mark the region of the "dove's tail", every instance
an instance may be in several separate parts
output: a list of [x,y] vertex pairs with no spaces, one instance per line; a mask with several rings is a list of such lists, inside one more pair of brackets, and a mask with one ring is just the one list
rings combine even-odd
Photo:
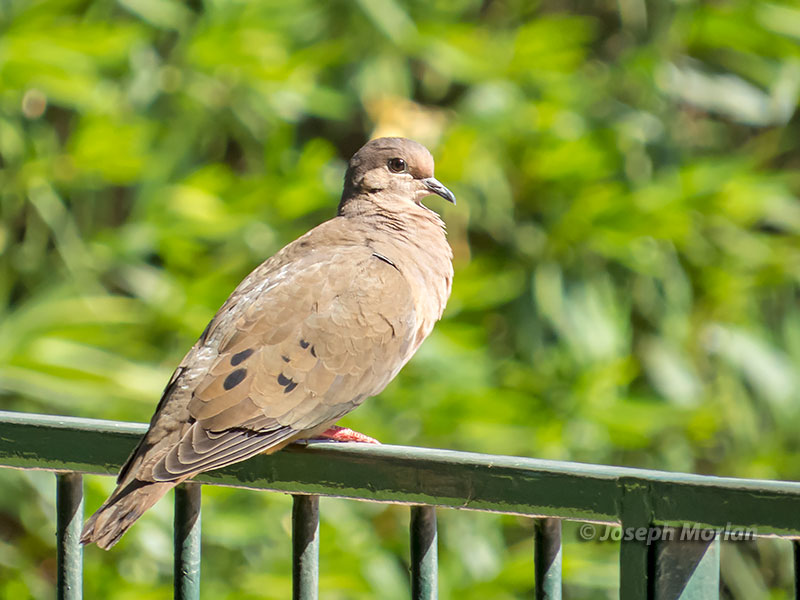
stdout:
[[136,520],[179,482],[149,482],[134,480],[123,488],[117,488],[105,503],[90,518],[85,524],[80,540],[82,544],[95,543],[100,547],[107,550],[117,543],[121,537]]

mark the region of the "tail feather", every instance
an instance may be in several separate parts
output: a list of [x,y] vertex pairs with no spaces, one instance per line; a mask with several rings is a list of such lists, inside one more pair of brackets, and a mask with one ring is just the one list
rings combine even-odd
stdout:
[[95,543],[100,547],[107,550],[117,543],[121,537],[142,514],[151,507],[173,487],[177,485],[178,481],[170,482],[147,482],[139,480],[134,480],[123,488],[117,488],[109,498],[85,524],[80,540],[82,544]]

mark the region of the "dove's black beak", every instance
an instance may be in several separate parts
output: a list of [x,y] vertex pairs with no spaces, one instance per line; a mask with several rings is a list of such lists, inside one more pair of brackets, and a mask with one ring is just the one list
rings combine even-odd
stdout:
[[422,180],[427,190],[434,194],[438,195],[455,205],[456,203],[456,198],[454,194],[440,182],[433,177],[429,177]]

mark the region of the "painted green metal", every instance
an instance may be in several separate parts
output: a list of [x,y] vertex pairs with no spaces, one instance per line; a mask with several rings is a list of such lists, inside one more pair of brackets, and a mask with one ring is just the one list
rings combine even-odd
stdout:
[[[620,549],[620,600],[641,600],[652,597],[651,545],[638,535],[628,536],[622,535]],[[622,492],[619,505],[621,525],[623,532],[629,531],[633,532],[648,531],[654,519],[651,498],[650,482],[645,482],[632,478],[621,479]]]
[[293,572],[293,600],[317,600],[318,596],[319,562],[319,497],[311,495],[293,495],[292,522]]
[[561,523],[560,519],[534,519],[534,557],[535,579],[535,600],[561,600],[562,594],[562,581],[561,574],[562,560]]
[[[198,477],[199,482],[294,493],[294,598],[306,600],[318,598],[319,495],[414,505],[411,512],[411,544],[414,598],[436,598],[436,506],[537,516],[535,549],[537,598],[560,598],[560,518],[622,525],[620,600],[658,599],[664,600],[718,597],[720,530],[746,529],[749,535],[800,536],[800,514],[795,508],[800,500],[800,483],[724,478],[418,448],[349,444],[314,444],[293,446],[271,456],[260,456]],[[115,474],[146,429],[146,425],[0,411],[0,466],[58,471],[59,598],[77,599],[81,594],[81,549],[78,541],[83,513],[81,473]],[[200,484],[189,483],[176,488],[176,599],[199,599],[200,551]],[[715,530],[716,540],[699,543],[684,539],[651,539],[652,532],[687,525]],[[796,596],[800,599],[800,542],[795,541]],[[645,531],[645,538],[628,533]]]
[[410,506],[410,553],[412,600],[435,600],[438,596],[438,542],[436,510],[433,506]]
[[[684,528],[659,528],[650,536],[659,538],[653,542],[655,559],[654,587],[653,600],[709,600],[719,598],[720,578],[720,537],[712,530],[701,531],[696,529],[688,530]],[[687,531],[697,533],[697,539],[689,538]]]
[[200,595],[201,549],[201,485],[197,483],[183,483],[175,488],[174,523],[174,599],[179,600],[198,600]]
[[[384,445],[312,443],[305,447],[293,446],[269,456],[261,455],[235,465],[200,475],[197,480],[220,485],[401,503],[424,504],[616,524],[621,523],[629,485],[638,486],[646,503],[645,516],[654,524],[680,526],[688,522],[708,528],[741,527],[755,528],[760,535],[796,535],[800,530],[800,483],[723,478],[511,457]],[[111,474],[116,472],[145,430],[146,425],[0,412],[0,466]]]
[[83,523],[84,507],[82,475],[73,473],[60,473],[56,475],[57,485],[56,501],[57,519],[57,595],[59,600],[80,600],[82,596],[82,547],[80,543],[80,536]]

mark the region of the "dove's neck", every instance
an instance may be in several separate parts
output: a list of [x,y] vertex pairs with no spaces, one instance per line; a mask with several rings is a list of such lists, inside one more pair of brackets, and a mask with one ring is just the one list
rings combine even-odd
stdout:
[[352,198],[340,206],[339,215],[362,224],[366,232],[373,231],[385,233],[385,239],[406,257],[411,261],[417,261],[423,257],[426,262],[441,260],[450,266],[452,252],[446,240],[445,225],[437,213],[420,204],[390,195],[372,194],[365,194]]
[[424,235],[437,235],[444,241],[445,225],[437,213],[416,202],[398,198],[390,194],[371,193],[373,194],[360,194],[342,201],[339,208],[339,215],[349,218],[359,218],[382,230],[404,234],[411,236],[418,232]]

